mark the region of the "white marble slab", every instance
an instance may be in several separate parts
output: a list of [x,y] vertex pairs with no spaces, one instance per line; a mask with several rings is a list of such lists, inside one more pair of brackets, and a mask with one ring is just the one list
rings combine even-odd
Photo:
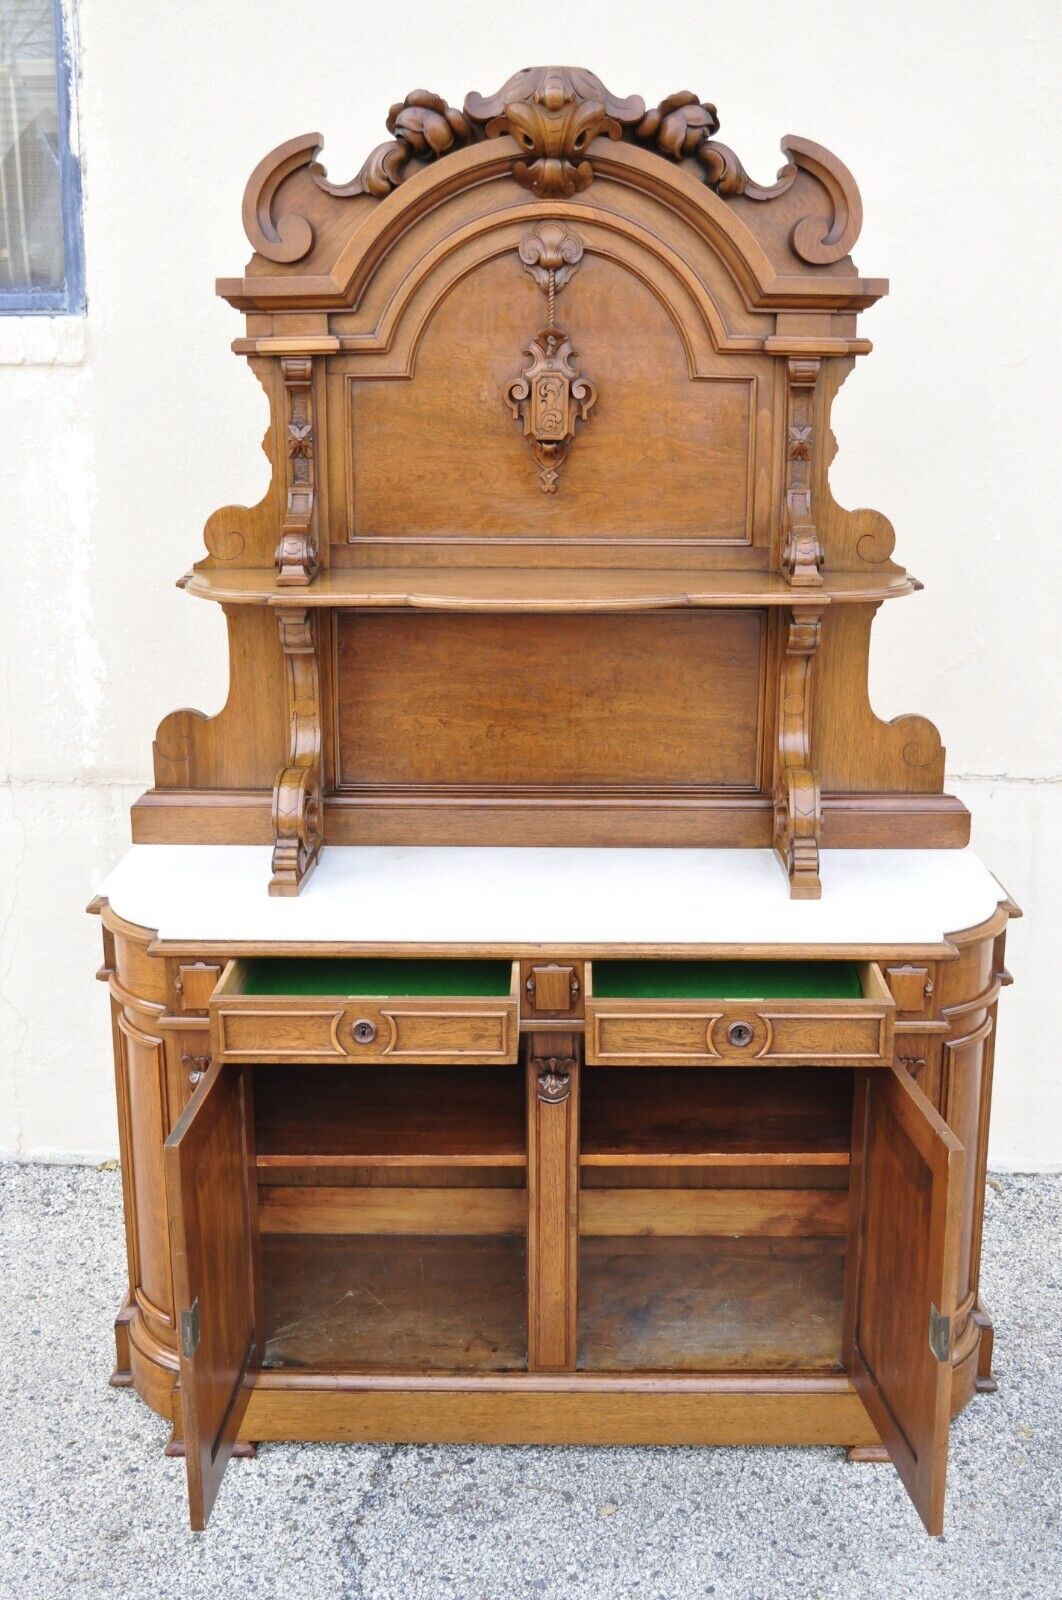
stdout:
[[929,944],[990,917],[1003,894],[997,881],[970,850],[824,852],[821,901],[792,901],[781,866],[768,850],[717,849],[362,847],[328,846],[298,898],[271,898],[269,847],[134,845],[101,887],[116,914],[173,941],[545,944],[562,949],[580,945],[793,943],[830,945]]

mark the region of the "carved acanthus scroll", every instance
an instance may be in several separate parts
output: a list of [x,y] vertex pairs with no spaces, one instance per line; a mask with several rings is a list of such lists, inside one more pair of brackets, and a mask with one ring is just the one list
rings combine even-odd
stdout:
[[313,375],[313,360],[306,357],[289,357],[281,360],[285,394],[285,434],[286,508],[275,556],[279,585],[307,585],[318,571],[319,557],[314,518],[315,489]]
[[547,296],[548,324],[526,348],[531,364],[506,388],[506,398],[514,417],[523,420],[525,436],[531,440],[532,453],[539,469],[540,488],[546,493],[556,493],[559,472],[565,461],[579,421],[585,420],[596,399],[596,388],[574,365],[575,354],[567,334],[555,324],[555,296],[576,272],[583,254],[582,242],[573,231],[557,223],[546,222],[521,241],[518,252],[526,270]]
[[777,719],[777,771],[774,819],[774,847],[788,875],[793,899],[820,899],[819,848],[821,833],[821,794],[817,775],[812,766],[811,735],[813,668],[821,633],[820,608],[813,606],[793,607],[787,619],[779,687]]
[[269,894],[277,896],[294,896],[316,862],[322,844],[321,711],[316,618],[308,608],[281,609],[278,614],[280,641],[285,663],[289,726],[289,762],[278,774],[274,788],[272,814],[274,843]]
[[307,134],[279,146],[255,168],[244,197],[244,227],[258,254],[284,265],[300,260],[315,247],[312,222],[294,206],[277,203],[278,191],[295,171],[305,167],[316,186],[333,197],[384,197],[425,166],[470,145],[509,134],[520,150],[512,159],[512,178],[539,198],[569,197],[586,189],[594,179],[593,142],[602,137],[639,145],[702,176],[706,185],[725,200],[771,201],[789,192],[803,170],[825,191],[831,210],[826,219],[816,210],[794,222],[789,241],[796,255],[813,266],[837,262],[849,253],[859,234],[862,217],[861,199],[851,173],[835,156],[814,142],[789,135],[780,144],[787,161],[771,186],[753,182],[733,150],[715,138],[720,125],[715,106],[686,90],[673,93],[648,112],[641,96],[615,97],[594,74],[582,68],[548,66],[523,69],[491,96],[469,93],[460,111],[432,91],[417,89],[392,106],[385,123],[394,138],[374,149],[353,181],[333,184],[319,161],[320,134]]
[[788,362],[786,459],[785,493],[783,503],[783,534],[782,567],[794,588],[816,588],[822,585],[821,571],[823,552],[813,514],[812,497],[814,455],[814,394],[821,364],[819,358],[791,358]]

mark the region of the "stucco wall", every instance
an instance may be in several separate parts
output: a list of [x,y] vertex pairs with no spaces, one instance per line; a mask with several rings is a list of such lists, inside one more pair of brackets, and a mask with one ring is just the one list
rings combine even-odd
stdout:
[[725,139],[762,181],[778,168],[777,139],[795,131],[833,148],[858,176],[867,218],[855,255],[864,273],[891,277],[892,293],[863,323],[877,350],[858,365],[836,405],[835,493],[844,504],[877,506],[896,522],[898,557],[926,582],[926,593],[884,609],[877,626],[871,689],[881,715],[919,710],[939,724],[948,749],[949,783],[974,811],[974,843],[1027,913],[1010,935],[1015,987],[1003,997],[992,1158],[1024,1169],[1062,1163],[1062,1077],[1057,1040],[1059,774],[1058,671],[1059,161],[1050,132],[1058,99],[1058,24],[1052,1],[1013,3],[1004,24],[990,2],[850,4],[761,0],[757,7],[607,2],[543,11],[478,0],[398,7],[266,0],[81,0],[80,122],[85,182],[89,316],[79,324],[0,319],[0,525],[3,529],[2,637],[5,656],[0,895],[0,1147],[28,1156],[107,1156],[116,1150],[107,1005],[92,976],[99,959],[99,925],[81,909],[128,840],[127,804],[149,782],[151,734],[166,711],[186,703],[213,712],[225,696],[222,616],[172,586],[200,552],[202,523],[218,504],[258,499],[265,481],[263,395],[229,345],[241,320],[212,294],[214,275],[237,272],[249,253],[239,222],[243,183],[261,156],[286,137],[320,126],[332,177],[344,181],[380,138],[389,102],[423,84],[459,103],[468,89],[492,90],[520,65],[549,56],[587,64],[616,91],[656,99],[687,85],[719,104]]

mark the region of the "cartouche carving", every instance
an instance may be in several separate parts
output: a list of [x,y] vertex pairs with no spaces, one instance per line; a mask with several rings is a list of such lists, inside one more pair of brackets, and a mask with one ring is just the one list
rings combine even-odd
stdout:
[[790,583],[796,588],[821,588],[823,552],[812,508],[814,393],[821,363],[818,358],[791,358],[788,363],[786,478],[782,512],[784,541],[781,562]]
[[273,792],[272,815],[274,844],[269,894],[277,896],[294,896],[316,862],[322,844],[321,705],[316,640],[316,619],[308,608],[281,609],[278,614],[280,641],[286,668],[289,723],[289,763],[277,776]]
[[777,724],[778,777],[776,783],[774,817],[774,848],[789,876],[792,898],[820,899],[819,846],[821,835],[821,797],[818,777],[811,765],[811,725],[813,666],[821,635],[820,610],[801,606],[789,613],[779,689]]
[[289,357],[281,360],[287,408],[287,485],[286,508],[275,556],[279,584],[304,585],[309,583],[318,570],[319,558],[314,525],[314,495],[313,361],[306,357]]
[[548,221],[522,240],[518,248],[525,269],[547,296],[548,324],[526,348],[531,364],[506,388],[506,398],[515,418],[522,419],[539,471],[540,487],[544,493],[556,493],[559,473],[574,437],[577,422],[585,420],[596,399],[596,387],[577,370],[569,336],[555,324],[555,296],[576,272],[583,254],[583,243],[571,229]]

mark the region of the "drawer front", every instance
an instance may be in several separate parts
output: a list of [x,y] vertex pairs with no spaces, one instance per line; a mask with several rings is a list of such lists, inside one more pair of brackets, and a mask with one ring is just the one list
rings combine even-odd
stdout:
[[895,1006],[879,969],[869,962],[860,969],[863,995],[849,999],[816,999],[728,1000],[612,998],[588,994],[586,1000],[586,1061],[588,1065],[702,1066],[781,1065],[888,1066],[892,1061]]
[[505,1064],[516,1062],[518,1033],[515,1001],[463,1002],[423,1000],[309,1002],[255,999],[219,1001],[212,1004],[213,1052],[217,1059],[242,1062],[366,1062]]

